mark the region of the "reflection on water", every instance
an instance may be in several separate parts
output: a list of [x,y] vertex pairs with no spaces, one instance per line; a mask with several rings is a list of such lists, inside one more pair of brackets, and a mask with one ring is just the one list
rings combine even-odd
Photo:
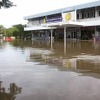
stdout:
[[[51,46],[50,41],[29,41],[15,40],[11,42],[0,42],[0,74],[1,74],[3,78],[3,82],[5,82],[5,86],[8,87],[7,84],[11,82],[10,87],[8,93],[3,87],[1,83],[0,95],[5,94],[5,98],[9,95],[14,96],[12,97],[16,100],[100,100],[99,89],[100,91],[100,43],[94,43],[91,41],[67,41],[65,49],[64,44],[65,43],[54,41]],[[21,92],[21,88],[16,85],[17,84],[23,88],[23,91]],[[18,95],[15,94],[22,92]],[[7,100],[13,100],[11,99],[5,99]],[[2,98],[4,98],[3,95]],[[1,100],[1,96],[0,99]]]
[[[35,48],[32,48],[30,52],[30,61],[35,61],[40,63],[41,64],[47,64],[55,66],[59,69],[62,70],[71,70],[75,71],[84,70],[87,72],[87,70],[93,72],[98,72],[99,74],[100,67],[99,69],[100,63],[100,55],[99,57],[100,52],[99,50],[100,48],[99,43],[94,44],[92,41],[83,42],[77,41],[75,41],[67,42],[66,51],[66,55],[64,52],[65,50],[63,42],[56,42],[53,44],[53,48],[52,52],[49,48],[49,51],[47,47],[47,49],[45,48],[44,50],[44,44],[46,43],[42,42],[44,43],[43,46],[41,42],[39,42],[39,43],[35,41],[34,44]],[[97,69],[98,71],[94,70]]]
[[3,87],[2,82],[1,80],[0,83],[0,100],[15,100],[16,96],[16,94],[17,94],[21,93],[21,89],[23,89],[19,87],[15,84],[17,83],[10,83],[10,87],[7,89],[10,91],[6,91],[5,87]]
[[[95,43],[95,44],[91,41],[82,41],[84,42],[77,41],[73,41],[69,42],[69,40],[66,45],[66,52],[63,51],[65,51],[64,48],[65,50],[64,43],[62,42],[53,42],[52,47],[51,46],[50,41],[23,41],[19,40],[21,41],[13,41],[13,43],[10,43],[14,45],[12,46],[19,47],[24,51],[25,48],[30,48],[30,58],[26,61],[37,62],[40,64],[47,64],[52,65],[57,67],[57,65],[59,70],[65,70],[63,71],[69,70],[73,70],[75,71],[82,68],[83,69],[81,64],[80,68],[79,69],[79,64],[80,60],[82,64],[83,61],[85,66],[86,65],[87,66],[87,62],[91,65],[95,67],[98,66],[99,66],[100,58],[100,50],[99,52],[100,47],[99,43]],[[86,71],[88,68],[88,67],[85,68],[87,68]],[[91,71],[91,66],[90,69]],[[98,69],[99,71],[99,68]]]

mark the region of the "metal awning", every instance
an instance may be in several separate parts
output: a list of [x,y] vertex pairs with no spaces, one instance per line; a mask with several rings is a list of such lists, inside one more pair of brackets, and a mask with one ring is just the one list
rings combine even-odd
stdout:
[[67,27],[72,27],[85,26],[85,24],[81,22],[69,21],[67,22],[62,22],[50,23],[42,24],[42,26],[47,27],[57,27],[55,28],[60,27],[66,26]]
[[57,28],[66,26],[67,27],[74,27],[85,26],[85,24],[81,22],[69,21],[67,22],[63,22],[49,23],[41,24],[41,26],[36,26],[28,27],[24,28],[24,31],[28,31],[37,30],[43,30],[56,29]]
[[35,26],[31,27],[28,27],[24,28],[24,31],[28,31],[37,30],[46,30],[51,29],[55,29],[57,27],[50,27],[44,26],[46,27],[42,26]]
[[84,26],[85,24],[81,22],[69,21],[67,22],[61,22],[60,25],[62,26],[66,26],[71,27],[69,26],[73,27],[80,26]]

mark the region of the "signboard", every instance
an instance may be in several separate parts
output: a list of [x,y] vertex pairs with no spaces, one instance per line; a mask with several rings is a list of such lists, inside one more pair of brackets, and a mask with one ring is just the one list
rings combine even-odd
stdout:
[[55,22],[61,22],[62,20],[62,18],[60,17],[56,17],[54,18],[48,18],[46,19],[46,23]]
[[46,19],[44,17],[44,25],[46,23]]
[[64,13],[62,14],[63,22],[71,21],[75,21],[75,12],[73,11],[74,12],[70,12]]

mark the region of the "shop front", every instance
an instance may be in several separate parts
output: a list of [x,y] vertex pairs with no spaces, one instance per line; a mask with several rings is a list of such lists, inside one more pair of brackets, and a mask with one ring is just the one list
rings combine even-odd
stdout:
[[84,40],[92,40],[94,35],[95,35],[95,27],[81,27],[81,39]]
[[76,40],[80,39],[81,35],[80,30],[80,28],[76,27],[69,27],[68,29],[67,27],[67,32],[66,36],[67,40]]

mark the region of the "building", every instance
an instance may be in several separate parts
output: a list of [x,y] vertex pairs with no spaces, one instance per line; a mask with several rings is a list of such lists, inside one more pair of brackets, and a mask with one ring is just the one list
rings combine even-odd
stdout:
[[88,40],[93,39],[94,36],[98,38],[96,39],[99,39],[100,31],[100,1],[94,1],[96,2],[92,2],[79,5],[69,7],[55,10],[43,13],[33,15],[24,17],[25,20],[28,20],[27,26],[23,29],[26,31],[31,31],[32,33],[32,38],[35,39],[49,39],[50,35],[52,40],[53,35],[55,39],[64,39],[64,41],[69,40],[78,40],[76,39]]

